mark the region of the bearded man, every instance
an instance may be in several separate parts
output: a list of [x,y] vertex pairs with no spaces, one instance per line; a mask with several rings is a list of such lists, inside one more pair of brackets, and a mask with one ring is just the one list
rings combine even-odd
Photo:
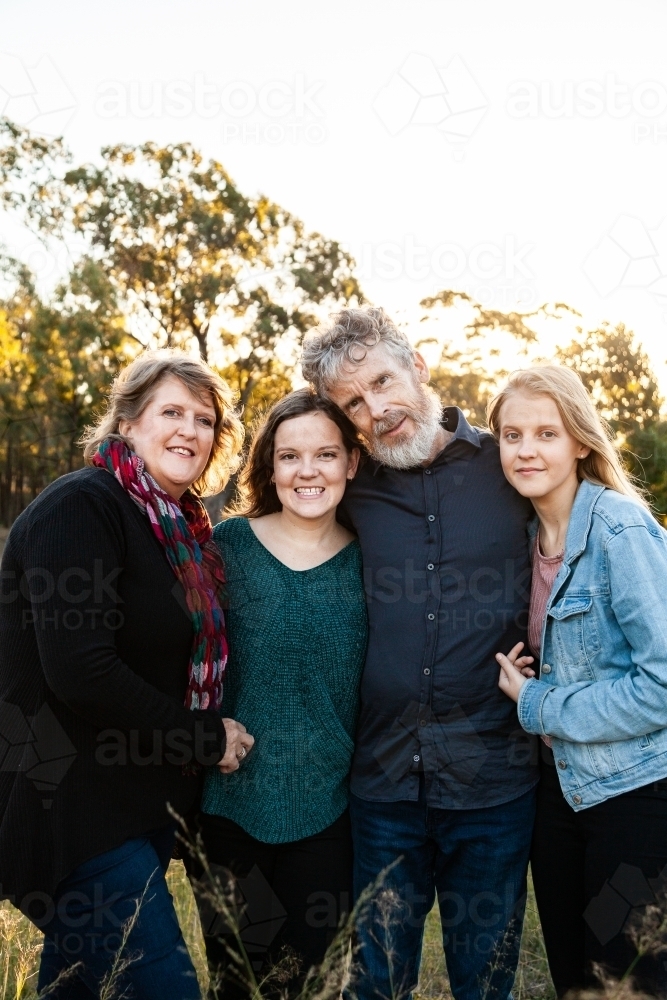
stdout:
[[359,949],[350,990],[360,1000],[405,1000],[417,985],[424,923],[437,895],[451,989],[456,1000],[508,1000],[519,952],[538,768],[536,743],[519,728],[515,704],[499,691],[496,655],[525,639],[530,582],[527,527],[531,506],[510,487],[502,472],[497,444],[491,434],[471,427],[459,407],[444,406],[430,387],[428,365],[381,308],[345,309],[305,338],[302,360],[303,375],[350,418],[365,441],[371,457],[350,484],[340,508],[340,519],[358,534],[362,548],[370,630],[351,783],[351,814],[355,853],[354,886],[356,898],[384,872],[379,889],[358,924]]

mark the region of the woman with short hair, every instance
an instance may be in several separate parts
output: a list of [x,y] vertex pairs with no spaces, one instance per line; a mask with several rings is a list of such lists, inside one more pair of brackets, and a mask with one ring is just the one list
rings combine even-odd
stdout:
[[[202,801],[201,828],[211,869],[231,871],[245,903],[240,939],[259,981],[288,948],[296,960],[283,984],[290,996],[299,992],[309,968],[319,965],[350,905],[352,848],[348,810],[348,787],[367,634],[359,541],[336,521],[336,509],[361,457],[355,428],[332,403],[303,388],[276,403],[255,435],[241,479],[242,500],[237,514],[216,526],[213,535],[226,565],[230,664],[222,711],[235,717],[256,735],[257,745],[243,769],[230,775],[209,768]],[[246,970],[232,960],[237,947],[221,920],[202,906],[202,919],[213,978],[223,978],[226,999],[253,993]]]
[[[204,362],[179,351],[144,353],[124,369],[113,384],[106,413],[85,436],[85,468],[57,479],[18,517],[10,532],[2,562],[4,592],[0,608],[0,732],[13,741],[11,763],[0,772],[0,881],[3,891],[45,934],[38,986],[42,996],[82,1000],[96,996],[116,965],[116,993],[148,1000],[192,1000],[201,996],[164,878],[175,839],[171,810],[185,815],[199,797],[204,764],[231,773],[250,750],[253,740],[242,725],[218,715],[227,652],[220,598],[224,571],[201,497],[222,487],[233,467],[244,436],[229,388]],[[48,988],[65,975],[67,983]]]
[[642,957],[627,933],[649,903],[664,909],[667,862],[667,536],[627,474],[614,443],[579,377],[567,367],[545,366],[515,372],[489,408],[489,425],[499,441],[501,462],[508,481],[533,503],[533,573],[528,628],[529,647],[541,664],[539,680],[519,642],[509,654],[498,653],[501,689],[518,704],[518,718],[525,731],[544,737],[531,865],[549,965],[558,996],[598,984],[594,964],[617,980],[631,973],[642,995],[667,996],[665,956],[650,949]]

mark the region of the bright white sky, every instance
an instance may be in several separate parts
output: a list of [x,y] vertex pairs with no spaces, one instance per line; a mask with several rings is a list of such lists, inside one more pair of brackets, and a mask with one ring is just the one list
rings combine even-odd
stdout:
[[[188,140],[223,163],[245,193],[263,192],[300,216],[309,227],[342,241],[356,256],[365,293],[406,323],[417,339],[418,300],[444,287],[462,288],[497,309],[528,308],[545,301],[564,301],[582,312],[584,325],[624,320],[644,343],[667,394],[667,4],[662,0],[400,0],[338,0],[334,3],[293,0],[58,0],[0,0],[3,25],[0,62],[0,111],[43,130],[63,133],[78,159],[93,158],[104,143]],[[52,267],[29,242],[12,234],[9,245],[47,275]],[[541,349],[550,352],[555,334],[545,333]],[[566,343],[572,327],[564,327],[556,337]],[[451,316],[448,330],[461,321]]]

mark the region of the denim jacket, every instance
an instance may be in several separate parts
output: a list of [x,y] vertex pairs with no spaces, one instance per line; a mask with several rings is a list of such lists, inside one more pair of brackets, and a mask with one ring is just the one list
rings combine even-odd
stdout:
[[[667,532],[635,501],[614,491],[583,481],[576,494],[566,538],[564,558],[547,603],[541,642],[541,677],[524,683],[518,701],[519,722],[527,732],[551,737],[563,795],[576,811],[667,776]],[[538,527],[535,521],[530,527],[534,538]]]

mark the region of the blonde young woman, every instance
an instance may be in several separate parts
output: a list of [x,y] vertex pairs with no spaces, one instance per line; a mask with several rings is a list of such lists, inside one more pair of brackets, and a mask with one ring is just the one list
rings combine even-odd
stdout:
[[540,668],[518,643],[508,654],[498,653],[501,689],[517,703],[521,726],[545,740],[531,867],[551,972],[559,996],[592,983],[594,961],[615,978],[631,969],[640,988],[653,997],[667,995],[664,956],[638,958],[627,931],[647,903],[663,901],[661,882],[667,870],[667,536],[632,483],[582,382],[573,371],[553,365],[515,372],[489,408],[489,426],[498,439],[504,474],[517,491],[532,501],[537,515],[533,524],[533,573],[528,634],[529,646]]
[[[112,387],[107,411],[84,439],[87,467],[57,479],[15,520],[2,560],[0,615],[0,729],[15,745],[0,773],[0,888],[45,934],[38,984],[40,996],[63,1000],[91,1000],[120,960],[114,994],[146,1000],[198,1000],[200,993],[164,877],[175,840],[168,804],[183,816],[199,798],[204,764],[228,773],[238,768],[254,742],[243,726],[219,715],[227,647],[219,593],[224,571],[201,496],[221,488],[244,439],[228,386],[202,361],[176,351],[144,354],[123,370]],[[124,923],[135,920],[124,942]]]

